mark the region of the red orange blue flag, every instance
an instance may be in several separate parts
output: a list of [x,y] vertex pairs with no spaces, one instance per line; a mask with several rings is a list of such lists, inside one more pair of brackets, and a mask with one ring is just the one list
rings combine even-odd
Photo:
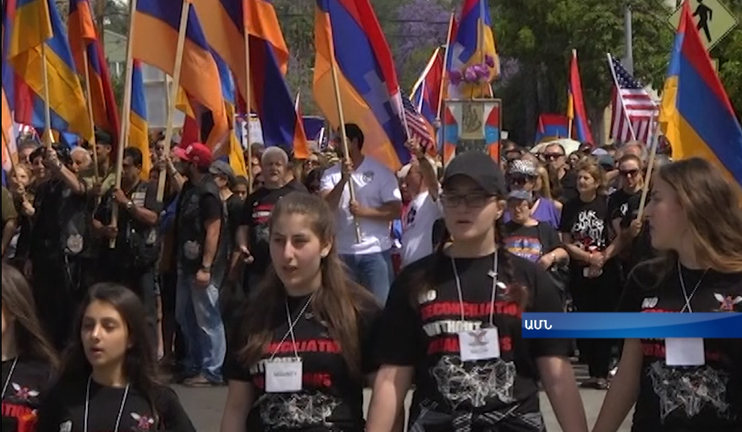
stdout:
[[340,124],[332,72],[332,67],[336,69],[345,123],[356,123],[364,133],[365,140],[363,152],[371,155],[395,172],[409,161],[409,153],[405,147],[406,133],[402,119],[402,101],[392,55],[370,2],[366,0],[316,0],[315,15],[315,45],[316,51],[313,84],[314,100],[334,129],[338,130]]
[[584,143],[594,144],[594,143],[588,120],[584,103],[576,50],[573,50],[570,65],[570,71],[568,93],[568,101],[567,116],[572,122],[572,126],[573,132],[571,138]]
[[672,51],[663,93],[659,119],[660,127],[672,148],[673,157],[679,159],[694,157],[701,157],[713,163],[732,181],[742,189],[742,128],[721,82],[715,71],[707,51],[703,45],[697,28],[693,23],[692,15],[688,0],[683,5],[681,18]]
[[87,56],[87,67],[90,90],[90,100],[92,107],[93,119],[95,126],[109,133],[113,138],[113,143],[118,143],[119,125],[119,119],[116,102],[108,66],[102,46],[97,36],[90,4],[88,0],[69,0],[68,37],[77,72],[82,75],[86,69],[84,62]]

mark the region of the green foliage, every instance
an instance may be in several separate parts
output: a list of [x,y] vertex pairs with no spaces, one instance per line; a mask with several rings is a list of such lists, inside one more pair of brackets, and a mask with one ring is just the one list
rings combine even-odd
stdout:
[[124,82],[124,75],[119,75],[117,76],[115,75],[111,77],[111,85],[112,85],[117,107],[123,107],[123,99],[125,83]]
[[[493,12],[498,49],[501,56],[519,59],[522,73],[528,74],[532,79],[515,80],[508,86],[516,86],[518,90],[502,91],[505,112],[515,106],[503,97],[507,94],[534,94],[534,100],[528,101],[521,108],[525,110],[514,116],[505,115],[505,126],[520,142],[531,141],[538,112],[565,112],[571,50],[577,49],[584,99],[595,130],[600,121],[604,110],[610,100],[612,81],[605,53],[620,57],[624,54],[623,15],[623,1],[608,2],[600,0],[498,0]],[[633,1],[633,31],[635,76],[646,84],[661,88],[674,32],[665,22],[671,11],[659,1]],[[507,118],[512,118],[515,124],[508,124]]]
[[711,57],[719,60],[719,74],[726,91],[737,114],[737,119],[742,119],[742,0],[728,1],[724,3],[735,16],[739,24],[735,29],[730,32],[724,40],[711,51]]

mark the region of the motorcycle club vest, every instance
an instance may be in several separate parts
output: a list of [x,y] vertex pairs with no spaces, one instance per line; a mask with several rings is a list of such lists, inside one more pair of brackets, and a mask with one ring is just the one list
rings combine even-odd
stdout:
[[37,204],[41,214],[37,219],[44,227],[39,227],[43,237],[41,241],[43,253],[49,256],[61,256],[90,258],[95,256],[96,251],[91,230],[92,203],[87,195],[81,195],[73,194],[71,190],[64,182],[57,180],[52,180],[45,185],[47,189],[43,195],[42,202]]
[[[201,266],[206,233],[200,207],[201,200],[206,195],[212,195],[221,203],[219,192],[218,188],[211,177],[207,176],[198,184],[194,184],[184,191],[180,200],[177,216],[176,229],[177,235],[176,252],[178,264],[188,273],[195,273]],[[222,275],[226,270],[228,242],[226,234],[228,230],[226,224],[226,211],[223,207],[221,219],[221,230],[216,253],[211,270],[212,277]]]
[[[115,263],[116,267],[123,269],[130,269],[134,271],[143,271],[153,269],[159,256],[160,243],[158,226],[151,227],[137,220],[127,211],[120,209],[117,223],[118,235],[115,248],[109,252],[109,263]],[[149,186],[148,182],[140,181],[132,190],[127,193],[127,197],[138,207],[145,207],[145,203]],[[106,194],[99,211],[103,215],[98,219],[105,225],[110,224],[113,207],[115,203],[113,196],[113,190],[109,190]]]

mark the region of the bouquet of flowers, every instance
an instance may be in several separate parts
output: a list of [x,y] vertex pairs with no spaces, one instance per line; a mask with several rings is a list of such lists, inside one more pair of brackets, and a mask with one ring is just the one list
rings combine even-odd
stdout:
[[456,86],[463,82],[463,83],[473,85],[480,85],[488,82],[490,78],[490,68],[495,68],[495,62],[494,58],[488,55],[485,55],[484,63],[470,65],[461,71],[451,71],[449,74],[449,78],[452,84]]

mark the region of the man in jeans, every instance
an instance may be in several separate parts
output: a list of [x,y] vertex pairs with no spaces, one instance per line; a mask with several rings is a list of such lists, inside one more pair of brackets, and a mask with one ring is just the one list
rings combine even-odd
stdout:
[[183,384],[191,386],[206,386],[220,384],[222,380],[221,368],[226,352],[225,332],[219,307],[219,289],[225,276],[228,262],[228,242],[224,206],[219,195],[219,189],[209,172],[212,157],[210,149],[202,143],[194,143],[184,147],[175,147],[174,154],[179,160],[176,166],[179,173],[187,178],[179,198],[176,220],[176,245],[177,267],[176,318],[182,330],[187,347],[184,373],[191,376]]
[[[372,292],[381,304],[385,304],[393,275],[391,256],[392,241],[390,237],[390,223],[401,217],[402,203],[398,182],[394,173],[385,166],[371,157],[363,155],[364,134],[356,124],[345,124],[349,154],[347,159],[340,153],[341,161],[325,171],[321,183],[320,192],[330,207],[336,209],[337,245],[338,252],[356,281]],[[349,184],[352,180],[356,199],[350,200]],[[343,145],[335,145],[342,154]],[[360,233],[357,237],[356,222]]]

